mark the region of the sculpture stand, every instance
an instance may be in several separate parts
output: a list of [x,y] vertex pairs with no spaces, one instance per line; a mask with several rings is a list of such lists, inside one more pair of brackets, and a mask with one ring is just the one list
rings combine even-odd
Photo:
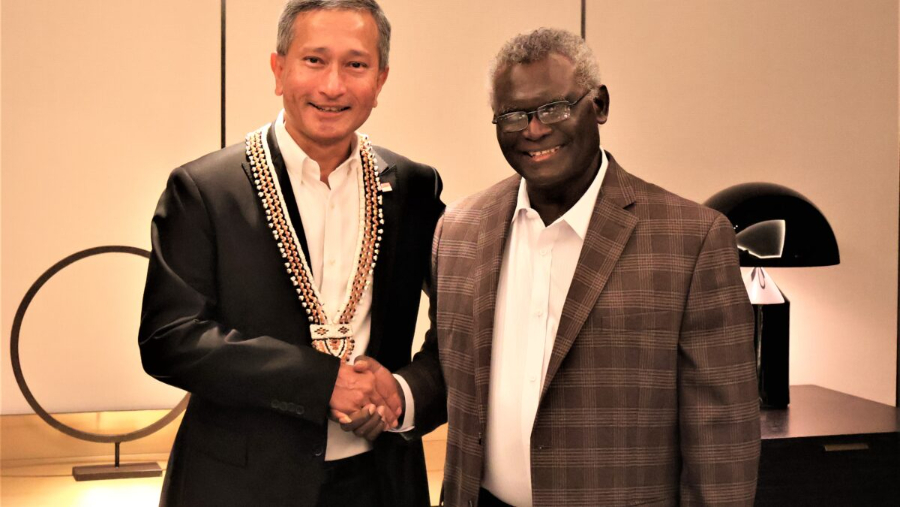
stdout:
[[77,261],[95,255],[107,253],[128,253],[150,259],[150,252],[139,248],[124,246],[103,246],[86,249],[71,255],[56,263],[39,277],[28,290],[18,308],[13,321],[10,339],[10,358],[15,378],[24,398],[39,417],[50,426],[71,437],[95,443],[115,443],[115,461],[113,465],[74,466],[72,472],[76,481],[144,477],[159,477],[163,472],[156,462],[120,464],[120,444],[147,436],[159,430],[174,420],[186,409],[190,397],[188,393],[176,406],[160,419],[145,427],[131,432],[113,435],[87,432],[68,426],[46,411],[37,401],[27,384],[22,370],[19,352],[20,331],[28,307],[41,287],[53,276],[64,268]]
[[115,442],[115,461],[113,465],[102,465],[80,466],[73,467],[72,474],[76,481],[82,481],[112,479],[150,477],[158,477],[162,475],[162,470],[156,462],[151,462],[120,464],[120,442]]

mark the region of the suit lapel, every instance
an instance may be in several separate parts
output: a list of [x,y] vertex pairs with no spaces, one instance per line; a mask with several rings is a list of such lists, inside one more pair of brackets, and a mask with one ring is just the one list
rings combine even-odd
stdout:
[[521,178],[515,175],[502,182],[490,204],[485,207],[481,219],[477,240],[475,273],[473,273],[475,284],[473,306],[475,343],[474,347],[476,398],[481,423],[485,425],[490,373],[492,343],[497,292],[503,255],[510,228],[513,212],[515,208],[517,193]]
[[[284,200],[290,219],[302,248],[303,252],[308,260],[310,257],[309,250],[295,196],[286,167],[284,160],[279,148],[273,122],[267,132],[266,141],[269,148],[270,160],[277,176],[280,187],[278,190]],[[252,184],[254,179],[252,170],[248,161],[245,159],[242,163],[243,169]],[[254,193],[256,192],[254,185]]]
[[638,221],[637,217],[623,208],[632,204],[636,198],[624,172],[608,153],[609,165],[601,188],[601,192],[595,205],[578,262],[562,311],[557,333],[541,395],[546,393],[552,380],[570,349],[607,282]]
[[374,269],[372,291],[372,314],[370,340],[365,353],[369,356],[377,358],[382,340],[382,324],[389,311],[389,293],[390,281],[393,276],[396,252],[399,240],[397,226],[400,215],[398,200],[395,196],[394,191],[403,191],[398,186],[396,165],[388,163],[379,153],[377,149],[373,147],[381,184],[388,183],[393,190],[382,194],[382,211],[384,219],[383,231],[379,257]]
[[270,149],[271,161],[276,172],[280,185],[280,190],[289,214],[290,218],[304,254],[308,260],[310,257],[309,249],[297,203],[290,179],[278,144],[273,121],[267,133],[267,141]]
[[[280,185],[279,192],[284,200],[290,219],[304,255],[309,259],[309,250],[293,189],[287,171],[277,140],[273,122],[268,130],[266,141],[269,147],[270,161],[274,169]],[[258,188],[254,183],[254,177],[249,161],[245,159],[241,164],[253,187],[254,199]],[[272,260],[280,264],[284,262],[278,250],[274,248]],[[302,336],[305,336],[307,341],[311,341],[308,326],[302,325]]]

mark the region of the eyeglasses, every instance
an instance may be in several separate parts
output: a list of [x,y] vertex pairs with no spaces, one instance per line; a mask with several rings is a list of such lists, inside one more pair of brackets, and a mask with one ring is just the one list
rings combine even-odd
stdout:
[[572,107],[590,94],[590,90],[576,100],[571,102],[563,100],[550,103],[543,105],[532,111],[518,111],[510,112],[494,118],[491,123],[498,125],[501,130],[506,133],[512,133],[521,131],[527,128],[532,115],[536,115],[541,122],[546,125],[557,123],[565,120],[570,117]]

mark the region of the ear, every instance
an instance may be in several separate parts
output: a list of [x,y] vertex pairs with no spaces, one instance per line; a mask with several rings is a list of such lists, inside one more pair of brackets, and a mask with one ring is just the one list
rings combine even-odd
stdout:
[[280,55],[276,52],[270,54],[270,64],[275,80],[275,92],[276,96],[281,96],[283,92],[282,74],[284,66],[284,56]]
[[598,124],[605,124],[608,118],[610,100],[609,93],[605,85],[600,85],[597,90],[597,94],[593,101],[593,105]]
[[389,66],[384,69],[379,71],[377,78],[375,100],[372,107],[377,107],[378,103],[377,99],[380,93],[382,88],[386,81],[389,73]]

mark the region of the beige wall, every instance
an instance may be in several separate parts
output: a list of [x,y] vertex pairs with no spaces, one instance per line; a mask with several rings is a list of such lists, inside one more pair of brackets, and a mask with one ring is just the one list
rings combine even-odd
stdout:
[[[41,2],[6,0],[2,6],[2,273],[2,413],[30,412],[14,381],[8,357],[10,329],[16,309],[30,285],[51,265],[76,251],[102,245],[119,244],[149,248],[149,220],[168,173],[174,166],[218,147],[219,1],[189,1],[96,0]],[[77,263],[51,280],[32,303],[22,328],[22,365],[31,388],[44,407],[54,412],[173,405],[180,394],[142,374],[136,344],[140,299],[147,262],[137,257],[106,255]]]
[[600,133],[604,144],[628,170],[693,200],[702,201],[723,188],[750,180],[781,183],[805,195],[820,208],[834,229],[841,253],[841,264],[833,267],[770,270],[771,275],[791,300],[791,384],[813,383],[893,405],[895,400],[897,326],[898,152],[898,6],[896,0],[713,1],[671,2],[659,0],[590,0],[588,7],[587,39],[596,52],[611,95],[611,117]]
[[[896,348],[898,174],[897,169],[897,2],[693,0],[689,2],[589,1],[588,41],[594,46],[612,94],[611,120],[602,131],[603,142],[628,170],[701,202],[718,189],[747,180],[775,181],[802,191],[822,209],[837,233],[844,261],[837,267],[773,272],[793,301],[792,382],[812,382],[893,404]],[[219,1],[137,1],[36,2],[5,0],[2,7],[2,180],[0,184],[2,309],[2,414],[30,412],[13,381],[7,353],[12,316],[30,284],[58,259],[85,248],[111,243],[149,248],[149,218],[171,168],[219,147]],[[511,35],[543,24],[579,31],[580,2],[383,0],[394,27],[391,73],[378,107],[363,129],[374,141],[441,169],[447,201],[455,200],[511,173],[497,148],[487,103],[485,67],[495,50]],[[23,330],[23,366],[41,402],[54,411],[171,406],[180,395],[141,374],[135,339],[144,265],[140,259],[109,256],[83,261],[52,279],[32,305]],[[268,65],[281,0],[232,0],[228,2],[227,141],[240,142],[245,132],[273,119],[279,107]]]

